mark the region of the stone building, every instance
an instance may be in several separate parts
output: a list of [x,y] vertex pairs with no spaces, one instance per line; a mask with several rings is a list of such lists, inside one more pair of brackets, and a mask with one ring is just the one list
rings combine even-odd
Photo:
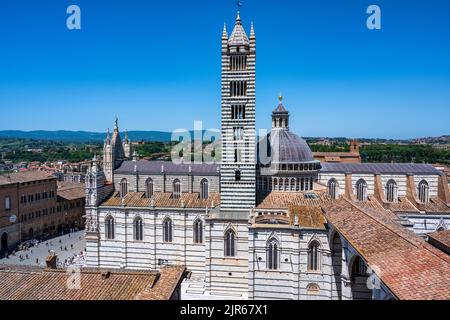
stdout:
[[315,159],[323,163],[361,163],[360,149],[360,145],[358,141],[352,140],[350,143],[350,148],[349,152],[314,152],[313,154]]
[[79,184],[57,183],[57,178],[40,171],[30,171],[19,173],[12,173],[0,176],[0,233],[2,241],[2,253],[6,252],[20,242],[38,237],[59,234],[72,228],[84,228],[84,222],[82,218],[85,213],[85,185]]
[[[290,115],[279,96],[279,104],[272,113],[272,131],[265,137],[256,142],[255,129],[255,83],[256,39],[253,24],[248,38],[238,13],[232,34],[228,37],[225,26],[222,37],[222,159],[220,164],[176,164],[171,162],[130,159],[121,140],[117,122],[112,139],[107,133],[104,150],[104,165],[102,170],[95,159],[86,176],[87,250],[88,267],[135,269],[154,269],[169,265],[185,265],[193,274],[182,284],[181,296],[185,299],[450,299],[448,287],[449,257],[425,241],[427,232],[449,229],[450,203],[447,177],[428,164],[392,164],[330,163],[318,161],[305,141],[290,130]],[[396,277],[402,271],[402,278]]]

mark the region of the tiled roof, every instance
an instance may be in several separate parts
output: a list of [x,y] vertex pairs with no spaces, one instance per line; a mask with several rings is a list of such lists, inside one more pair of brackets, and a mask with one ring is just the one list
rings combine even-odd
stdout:
[[[162,269],[160,273],[148,271],[128,271],[118,270],[114,271],[94,269],[81,269],[80,290],[70,290],[67,285],[70,276],[66,270],[56,270],[33,267],[0,266],[0,300],[123,300],[146,299],[170,299],[177,285],[184,274],[185,268],[181,267]],[[111,272],[109,277],[103,277],[107,272]]]
[[304,193],[296,192],[292,192],[272,191],[257,207],[257,209],[287,209],[291,206],[320,206],[326,203],[331,200],[328,195],[324,192],[302,192]]
[[382,211],[374,209],[362,208],[345,198],[341,198],[337,201],[331,202],[324,206],[325,217],[338,231],[358,252],[368,264],[371,269],[375,271],[382,281],[397,298],[408,300],[424,300],[439,299],[446,300],[450,299],[449,277],[450,273],[450,257],[432,246],[416,235],[393,221]]
[[180,283],[184,278],[186,270],[185,266],[167,266],[160,271],[160,278],[152,288],[148,287],[137,296],[134,300],[170,300],[175,290]]
[[229,39],[229,45],[247,45],[249,44],[249,40],[243,27],[239,13],[238,12],[235,25],[231,35]]
[[450,230],[446,230],[442,231],[438,231],[427,234],[428,237],[436,242],[437,242],[446,247],[447,249],[450,248]]
[[182,193],[181,199],[172,199],[172,193],[155,192],[151,198],[145,197],[145,192],[130,192],[125,196],[122,205],[122,199],[116,191],[111,197],[101,205],[105,207],[115,207],[124,205],[130,207],[149,207],[151,206],[165,208],[198,208],[215,207],[220,204],[220,193],[210,193],[208,199],[201,199],[199,193]]
[[45,180],[56,179],[56,177],[40,171],[27,171],[23,172],[13,173],[4,174],[0,175],[0,185],[6,185],[16,183],[21,183],[30,182],[38,180]]
[[114,171],[115,173],[122,174],[131,174],[135,172],[135,168],[140,174],[162,174],[162,171],[167,174],[187,174],[191,172],[192,174],[207,175],[219,175],[218,169],[220,165],[214,164],[204,164],[206,163],[198,164],[176,164],[172,162],[168,161],[153,161],[142,160],[138,161],[124,161],[119,168]]
[[365,173],[394,174],[433,174],[438,175],[442,174],[439,170],[435,169],[432,165],[426,164],[419,164],[397,163],[323,163],[321,171],[323,173]]
[[58,186],[57,193],[58,197],[60,197],[67,200],[74,200],[78,199],[85,198],[85,185],[82,183],[64,183],[58,182]]
[[321,207],[303,206],[289,206],[290,225],[295,225],[295,217],[298,217],[298,223],[299,227],[321,229],[325,229],[326,220],[323,215]]

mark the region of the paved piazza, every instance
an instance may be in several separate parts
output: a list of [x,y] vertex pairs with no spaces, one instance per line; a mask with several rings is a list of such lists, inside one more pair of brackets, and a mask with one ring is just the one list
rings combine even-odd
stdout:
[[[58,264],[63,267],[71,264],[83,266],[84,264],[85,248],[85,243],[84,230],[80,231],[47,240],[36,245],[26,250],[16,252],[15,255],[10,255],[9,258],[4,258],[0,260],[0,264],[11,265],[17,265],[40,266],[45,267],[46,265],[45,261],[50,252],[53,251],[58,255]],[[67,259],[67,263],[65,266],[64,264]]]

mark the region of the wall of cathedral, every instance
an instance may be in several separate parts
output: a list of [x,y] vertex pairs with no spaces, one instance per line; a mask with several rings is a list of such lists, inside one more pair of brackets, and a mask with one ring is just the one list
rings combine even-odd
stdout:
[[[195,274],[204,276],[205,270],[205,240],[200,244],[194,244],[193,231],[194,222],[198,219],[204,221],[205,209],[176,210],[119,208],[109,208],[99,207],[98,212],[99,223],[98,262],[100,268],[159,269],[162,265],[171,264],[182,264]],[[172,220],[173,230],[172,242],[166,243],[163,239],[163,221],[168,217]],[[138,216],[143,220],[143,241],[134,240],[134,221]],[[114,239],[107,239],[105,222],[108,216],[114,217]],[[88,240],[87,249],[88,261],[91,260],[91,256],[96,254],[96,245]]]
[[[406,196],[407,190],[407,176],[400,174],[395,175],[393,174],[382,174],[380,176],[384,194],[386,192],[385,187],[389,180],[393,179],[397,184],[397,191],[398,197],[402,197]],[[414,180],[416,191],[416,197],[418,193],[417,189],[420,182],[425,179],[429,185],[429,197],[437,197],[438,193],[438,187],[439,175],[415,175]],[[328,185],[328,183],[333,177],[338,183],[338,195],[343,195],[345,192],[345,183],[346,181],[344,173],[319,173],[319,184]],[[367,184],[367,192],[369,196],[374,195],[375,189],[375,176],[372,172],[368,174],[352,174],[351,179],[353,192],[356,196],[356,184],[359,179],[364,179]]]
[[[332,270],[330,250],[326,230],[308,230],[276,227],[249,229],[249,298],[257,300],[328,300],[332,298]],[[308,270],[308,247],[312,240],[320,242],[319,255],[319,270],[315,271]],[[269,240],[276,240],[279,245],[279,265],[277,270],[270,270],[268,266],[268,244]]]
[[[206,280],[207,288],[212,291],[227,292],[243,292],[247,293],[248,289],[248,224],[247,220],[238,220],[230,218],[228,221],[220,220],[207,220],[205,233],[206,241],[206,252],[207,256],[206,269]],[[231,228],[236,233],[236,257],[225,257],[225,232]]]
[[406,227],[420,236],[424,236],[428,233],[435,232],[438,228],[442,228],[446,230],[450,229],[450,214],[401,214],[400,217],[408,220],[411,225]]
[[114,186],[116,191],[120,190],[120,184],[123,179],[126,179],[128,183],[128,192],[146,192],[146,181],[150,178],[153,182],[153,188],[154,192],[173,192],[173,183],[176,178],[181,182],[181,191],[184,193],[200,192],[200,182],[204,179],[208,180],[209,192],[212,193],[219,193],[220,183],[219,175],[181,175],[161,174],[157,175],[155,174],[151,175],[143,174],[122,174],[114,173]]

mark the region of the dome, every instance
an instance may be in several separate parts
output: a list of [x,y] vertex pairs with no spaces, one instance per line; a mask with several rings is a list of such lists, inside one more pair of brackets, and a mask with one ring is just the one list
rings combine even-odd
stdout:
[[316,161],[310,148],[304,139],[301,138],[297,135],[287,130],[275,130],[268,134],[268,141],[270,145],[271,149],[272,163],[285,163],[289,164],[294,163],[317,162]]

